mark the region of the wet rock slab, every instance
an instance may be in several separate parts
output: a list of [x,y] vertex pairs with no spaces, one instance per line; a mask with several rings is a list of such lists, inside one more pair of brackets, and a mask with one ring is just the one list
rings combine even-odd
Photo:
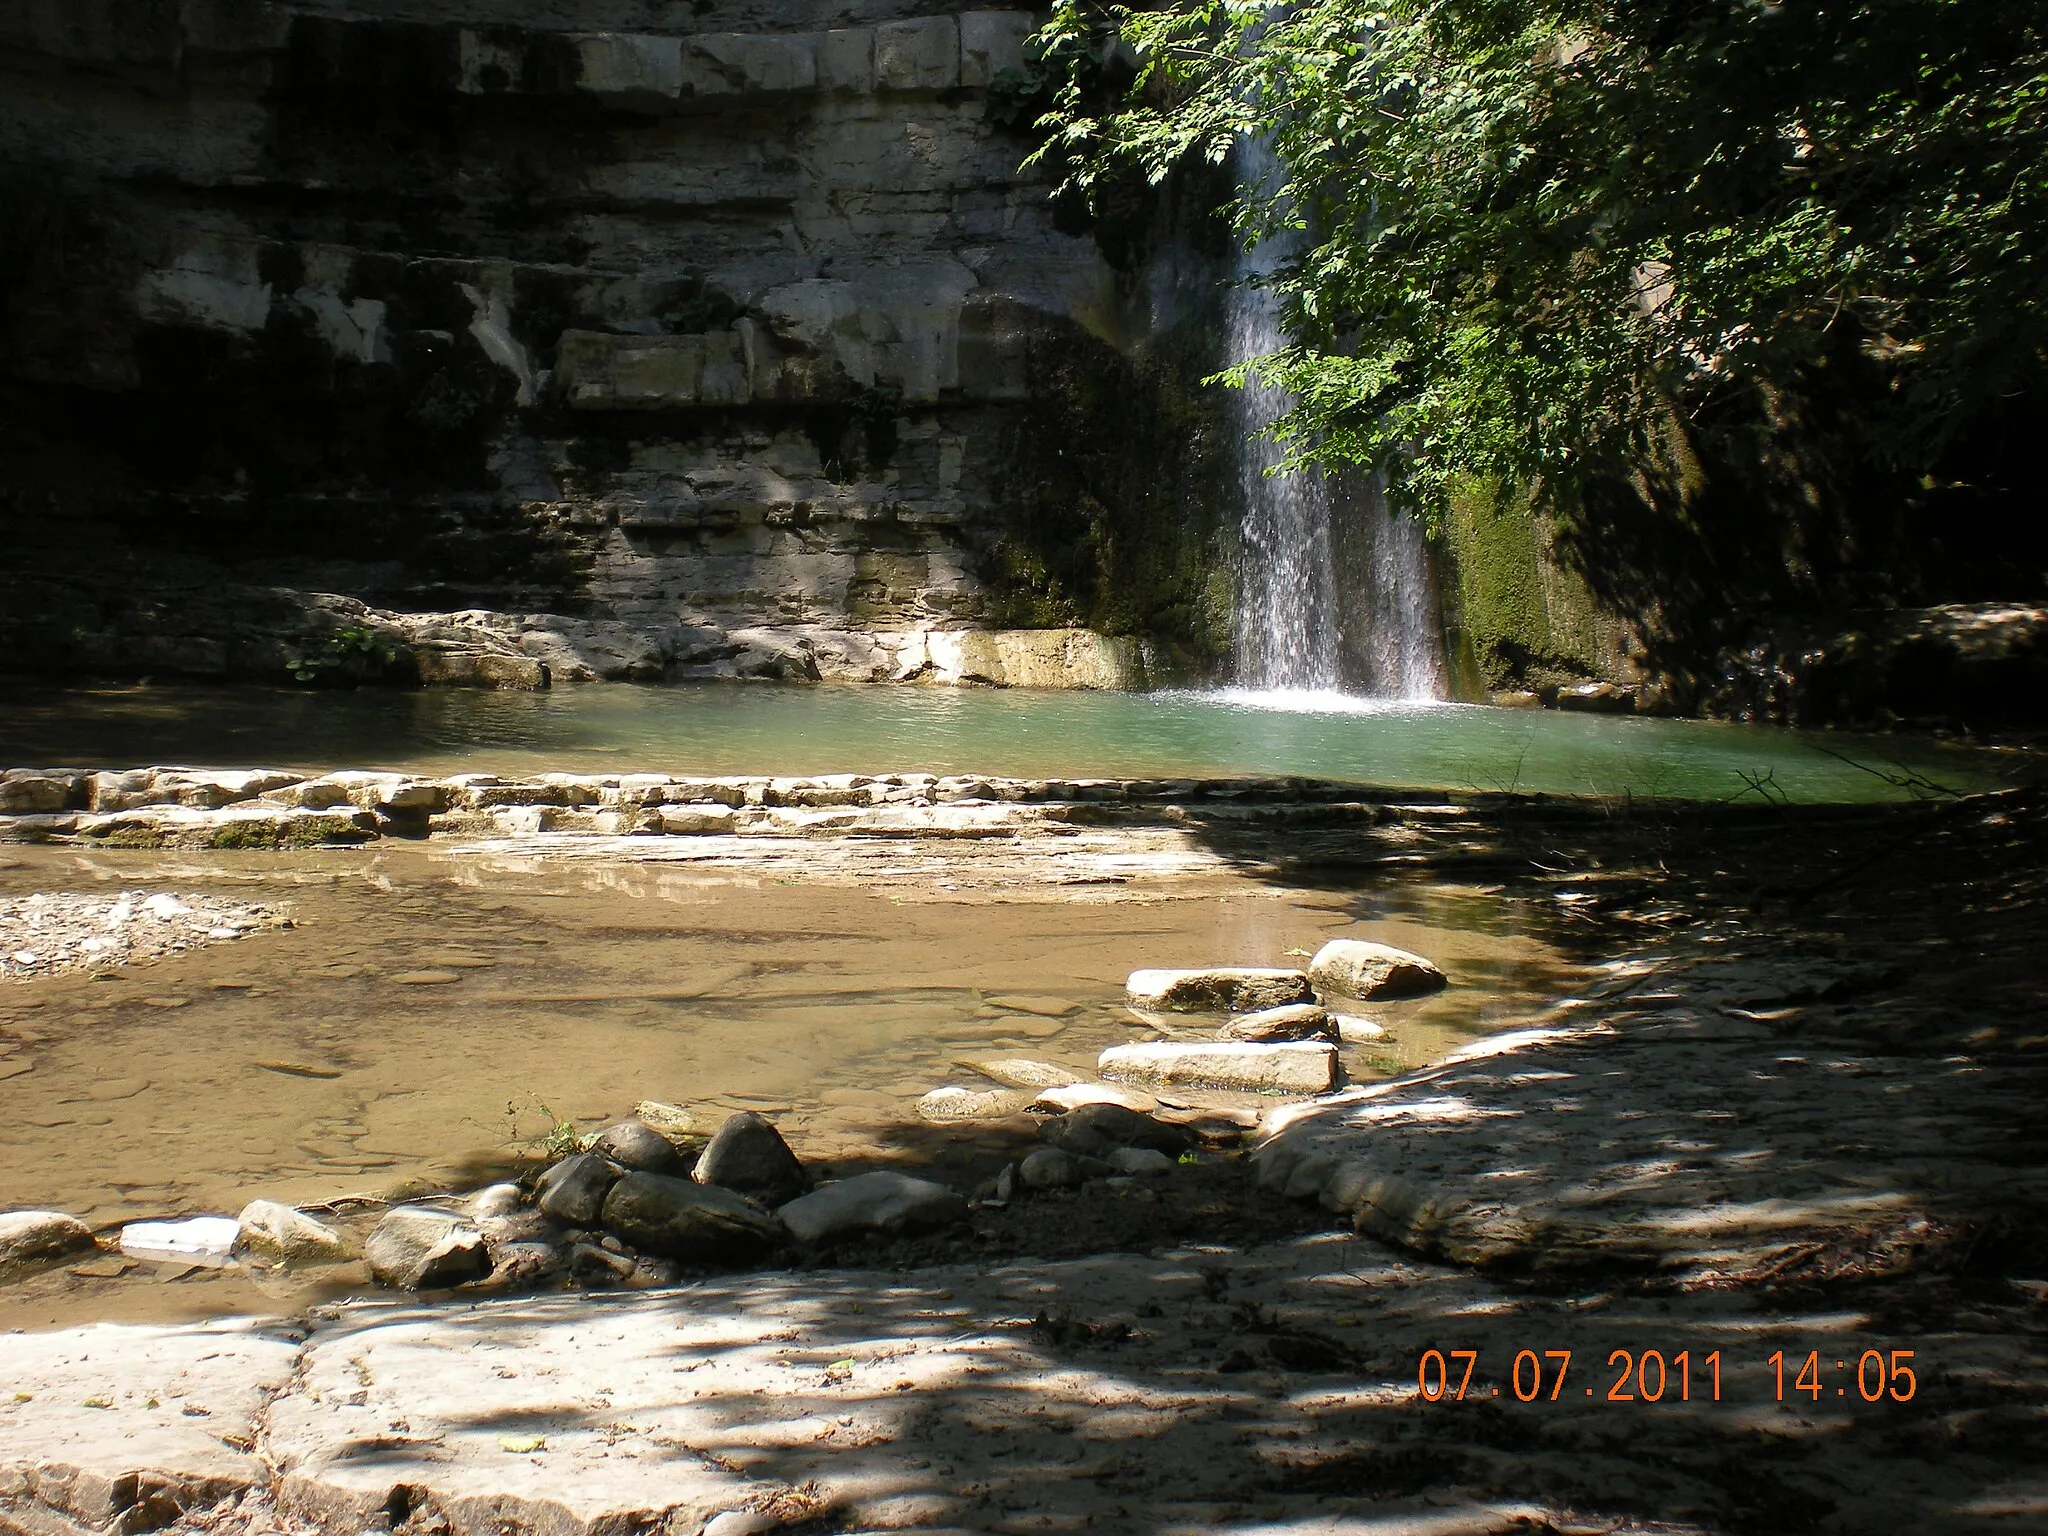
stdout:
[[1127,999],[1133,1008],[1168,1011],[1250,1012],[1314,1001],[1307,976],[1299,970],[1267,967],[1214,967],[1197,969],[1144,969],[1133,972],[1126,982]]
[[[239,1324],[160,1329],[108,1326],[0,1338],[0,1372],[28,1401],[0,1393],[0,1523],[48,1536],[149,1529],[247,1487],[289,1520],[331,1536],[392,1527],[474,1536],[700,1530],[728,1511],[851,1530],[1095,1529],[1186,1536],[1207,1531],[1466,1535],[1536,1530],[1738,1530],[1758,1479],[1795,1472],[1841,1530],[1993,1530],[1955,1515],[1962,1503],[2023,1501],[2033,1469],[2020,1451],[1956,1457],[1925,1415],[1825,1402],[1800,1408],[1815,1430],[1791,1453],[1758,1438],[1759,1413],[1776,1423],[1758,1361],[1823,1327],[1836,1348],[1937,1346],[1832,1309],[1816,1317],[1718,1295],[1676,1312],[1668,1298],[1545,1297],[1387,1257],[1340,1233],[1243,1252],[1217,1248],[1013,1266],[751,1275],[643,1295],[524,1297],[456,1305],[377,1303],[332,1309],[300,1335]],[[1427,1348],[1473,1348],[1490,1383],[1531,1340],[1598,1362],[1611,1348],[1740,1352],[1755,1368],[1715,1401],[1617,1422],[1613,1406],[1572,1394],[1475,1419],[1416,1403],[1415,1361]],[[1974,1335],[1943,1323],[1943,1367],[1990,1383],[2013,1346],[1992,1318]],[[1530,1484],[1568,1464],[1572,1513],[1541,1504]],[[1648,1489],[1689,1518],[1679,1525],[1631,1522]],[[2009,1383],[2014,1412],[2038,1412],[2039,1386]],[[1346,1452],[1393,1441],[1397,1460]]]
[[1147,1086],[1203,1088],[1244,1092],[1310,1095],[1328,1092],[1338,1080],[1338,1052],[1327,1042],[1308,1041],[1273,1043],[1229,1042],[1148,1042],[1105,1049],[1098,1064],[1104,1078]]
[[42,1334],[14,1333],[0,1339],[0,1456],[0,1529],[49,1531],[154,1529],[261,1481],[267,1472],[256,1444],[256,1420],[270,1394],[287,1388],[304,1335],[293,1327],[228,1319],[213,1323],[166,1327],[102,1324]]
[[1633,973],[1522,1028],[1473,1042],[1440,1064],[1273,1112],[1253,1161],[1261,1188],[1285,1198],[1316,1201],[1361,1231],[1438,1259],[1548,1271],[1646,1266],[1706,1283],[1772,1274],[1804,1253],[1907,1251],[1933,1232],[1937,1189],[1925,1170],[1970,1158],[1969,1202],[1985,1212],[2028,1200],[2025,1171],[2010,1163],[2007,1127],[2027,1121],[2035,1076],[2025,1062],[1926,1062],[1783,1042],[1741,1004],[1814,989],[1796,961],[1760,961],[1719,942],[1685,945],[1632,966]]

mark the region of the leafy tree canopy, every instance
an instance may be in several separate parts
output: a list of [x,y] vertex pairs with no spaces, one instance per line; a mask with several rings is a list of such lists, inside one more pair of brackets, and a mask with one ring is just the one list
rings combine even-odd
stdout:
[[1298,230],[1299,248],[1277,278],[1296,343],[1252,366],[1300,399],[1279,429],[1300,459],[1384,470],[1398,503],[1431,510],[1464,475],[1479,473],[1566,504],[1594,482],[1635,481],[1764,442],[1816,394],[1853,396],[1852,425],[1835,448],[1914,485],[1928,481],[1966,424],[2041,383],[2048,350],[2048,11],[2035,0],[1302,0],[1284,9],[1236,0],[1161,0],[1155,8],[1062,0],[1037,43],[1059,83],[1039,157],[1092,196],[1135,168],[1156,183],[1193,159],[1221,163],[1247,135],[1264,135],[1279,164],[1234,210],[1247,239]]

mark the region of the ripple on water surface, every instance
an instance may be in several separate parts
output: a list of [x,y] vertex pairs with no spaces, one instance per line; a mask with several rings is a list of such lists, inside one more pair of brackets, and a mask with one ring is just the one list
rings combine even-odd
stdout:
[[17,692],[9,704],[10,765],[132,766],[167,762],[295,767],[381,766],[431,772],[644,771],[707,774],[799,774],[903,771],[1038,776],[1195,777],[1297,775],[1390,786],[1710,800],[1744,796],[1844,802],[1910,798],[1907,778],[1971,792],[2032,775],[2029,758],[1921,738],[1792,731],[1758,726],[1369,699],[1333,694],[1087,693],[955,688],[710,683],[665,687],[591,684],[536,695],[459,690],[326,692],[191,686]]

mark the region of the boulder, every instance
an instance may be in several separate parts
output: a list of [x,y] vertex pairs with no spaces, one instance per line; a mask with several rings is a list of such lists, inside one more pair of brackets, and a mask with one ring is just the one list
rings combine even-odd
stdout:
[[1226,1042],[1203,1043],[1155,1042],[1108,1048],[1101,1054],[1099,1065],[1104,1077],[1156,1086],[1210,1088],[1245,1092],[1311,1095],[1327,1092],[1336,1084],[1338,1065],[1337,1048],[1325,1041],[1270,1044]]
[[950,1084],[926,1094],[917,1103],[917,1112],[922,1119],[937,1122],[1002,1118],[1023,1112],[1032,1104],[1035,1095],[1027,1090],[1004,1088],[977,1090]]
[[1218,1032],[1221,1039],[1256,1042],[1281,1042],[1307,1040],[1335,1040],[1339,1038],[1338,1028],[1331,1014],[1317,1004],[1291,1004],[1286,1006],[1234,1016]]
[[877,1171],[832,1182],[781,1207],[777,1214],[798,1242],[814,1245],[871,1233],[893,1234],[934,1230],[964,1219],[968,1208],[965,1199],[944,1185],[891,1171]]
[[685,1161],[672,1141],[636,1118],[618,1122],[600,1131],[592,1145],[592,1150],[627,1170],[679,1175],[687,1171]]
[[1326,942],[1311,960],[1308,976],[1317,994],[1367,1000],[1393,999],[1420,996],[1439,990],[1448,984],[1443,972],[1428,959],[1394,947],[1369,941],[1340,939]]
[[1127,998],[1132,1007],[1151,1010],[1247,1012],[1314,1001],[1308,977],[1298,970],[1279,968],[1221,967],[1185,970],[1150,969],[1133,972],[1127,980]]
[[411,1290],[445,1288],[485,1277],[492,1267],[483,1235],[462,1217],[429,1207],[403,1205],[390,1210],[372,1232],[363,1249],[373,1277],[382,1285]]
[[1093,1103],[1047,1121],[1040,1128],[1040,1138],[1053,1145],[1080,1155],[1099,1156],[1117,1146],[1140,1146],[1175,1156],[1193,1144],[1192,1134],[1180,1126],[1168,1124],[1119,1105]]
[[290,1267],[347,1262],[357,1256],[353,1244],[333,1228],[283,1203],[260,1199],[248,1203],[240,1212],[231,1252],[237,1258],[254,1257],[275,1265]]
[[589,1227],[597,1224],[606,1197],[618,1175],[604,1158],[594,1153],[579,1153],[563,1159],[551,1166],[541,1177],[536,1187],[536,1204],[544,1215],[570,1226]]
[[715,1185],[753,1197],[770,1206],[780,1206],[806,1191],[811,1181],[798,1159],[771,1123],[758,1114],[745,1110],[729,1117],[705,1147],[693,1175],[702,1184]]
[[788,1235],[781,1221],[756,1209],[730,1188],[650,1173],[632,1172],[619,1179],[605,1198],[601,1217],[605,1228],[635,1247],[660,1256],[691,1261],[720,1261],[751,1258],[779,1244]]
[[31,1210],[0,1214],[0,1272],[16,1266],[56,1259],[95,1246],[92,1231],[81,1221],[65,1213]]

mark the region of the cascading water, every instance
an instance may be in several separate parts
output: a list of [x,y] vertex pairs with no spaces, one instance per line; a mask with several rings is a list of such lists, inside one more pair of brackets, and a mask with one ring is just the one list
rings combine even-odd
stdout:
[[[1256,379],[1233,394],[1242,500],[1242,565],[1235,631],[1238,687],[1259,694],[1331,694],[1355,687],[1369,696],[1416,700],[1442,699],[1446,691],[1439,616],[1423,531],[1412,518],[1389,516],[1376,487],[1319,472],[1269,473],[1283,456],[1279,446],[1258,434],[1293,403],[1286,392]],[[1292,251],[1289,242],[1276,238],[1239,254],[1228,302],[1228,361],[1233,364],[1277,350],[1285,341],[1278,303],[1265,282]],[[1263,140],[1247,140],[1238,147],[1239,181],[1251,187],[1278,171],[1278,163]]]

